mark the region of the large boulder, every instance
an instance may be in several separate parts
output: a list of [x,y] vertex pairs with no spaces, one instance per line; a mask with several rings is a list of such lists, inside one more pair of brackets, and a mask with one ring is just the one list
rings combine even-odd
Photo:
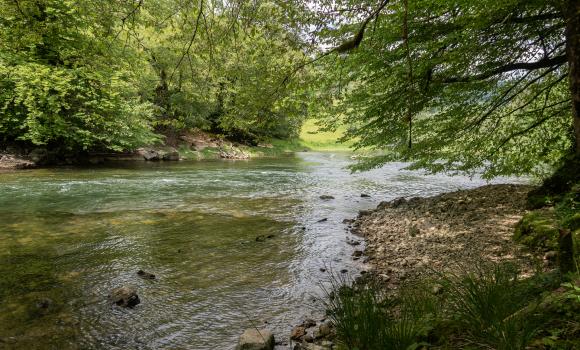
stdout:
[[126,307],[131,308],[139,304],[140,300],[135,289],[131,287],[125,286],[114,289],[108,297],[108,300],[112,303],[122,307]]
[[275,342],[273,333],[271,331],[264,329],[256,330],[258,329],[246,329],[240,337],[236,350],[273,350]]

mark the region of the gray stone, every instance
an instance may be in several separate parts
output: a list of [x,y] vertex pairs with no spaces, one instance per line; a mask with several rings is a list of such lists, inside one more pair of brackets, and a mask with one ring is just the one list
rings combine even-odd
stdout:
[[112,303],[122,307],[127,307],[131,308],[139,304],[140,300],[134,288],[126,286],[124,286],[114,289],[108,297],[109,301]]
[[336,197],[334,197],[330,195],[321,195],[319,198],[323,200],[331,200],[335,198]]
[[274,336],[271,331],[264,329],[257,330],[257,329],[252,328],[250,329],[246,329],[240,337],[236,350],[273,350],[275,342],[274,340]]

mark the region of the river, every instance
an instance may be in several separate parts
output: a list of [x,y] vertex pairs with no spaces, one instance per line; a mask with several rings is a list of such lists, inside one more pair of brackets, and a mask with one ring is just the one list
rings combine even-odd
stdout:
[[[373,208],[381,201],[398,197],[426,196],[486,184],[483,180],[457,176],[425,176],[417,172],[400,170],[405,164],[395,163],[364,173],[351,174],[345,167],[353,162],[347,154],[305,152],[277,159],[159,163],[135,162],[88,168],[53,168],[0,173],[0,349],[231,349],[243,330],[254,325],[266,325],[281,339],[286,338],[293,324],[320,307],[315,297],[320,294],[320,284],[328,275],[321,267],[337,272],[345,268],[352,277],[364,268],[350,258],[354,248],[345,243],[351,237],[342,221],[355,216],[359,210]],[[132,309],[113,307],[107,301],[107,294],[122,284],[136,287],[142,303]],[[156,280],[143,280],[136,275],[139,268],[157,274]],[[321,200],[320,195],[335,196],[333,200]],[[271,238],[255,240],[259,236]]]

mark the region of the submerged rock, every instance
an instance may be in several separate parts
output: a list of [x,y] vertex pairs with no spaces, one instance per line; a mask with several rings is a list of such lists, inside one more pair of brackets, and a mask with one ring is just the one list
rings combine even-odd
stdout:
[[323,200],[330,200],[335,199],[335,197],[330,195],[321,195],[319,198]]
[[323,218],[319,220],[316,222],[320,223],[328,221],[328,218]]
[[125,286],[114,289],[108,297],[108,300],[112,303],[122,307],[126,307],[131,308],[139,304],[140,300],[135,289],[131,287]]
[[157,277],[154,274],[147,272],[143,270],[139,270],[137,273],[138,276],[145,279],[154,279]]
[[264,329],[259,329],[261,330],[250,328],[252,329],[246,329],[240,337],[236,350],[273,350],[275,342],[273,333],[271,331]]

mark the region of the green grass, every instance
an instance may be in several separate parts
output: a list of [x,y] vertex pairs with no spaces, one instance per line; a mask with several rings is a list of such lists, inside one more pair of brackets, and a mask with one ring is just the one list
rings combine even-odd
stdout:
[[299,139],[300,144],[312,150],[321,151],[351,151],[350,147],[353,142],[341,143],[338,141],[343,135],[346,130],[345,126],[340,126],[335,132],[321,131],[319,126],[316,124],[316,120],[310,119],[305,121],[302,127]]
[[[542,349],[576,349],[580,329],[580,281],[577,276],[572,280],[578,282],[559,284],[563,281],[558,273],[538,273],[532,277],[521,279],[518,267],[512,264],[480,261],[469,265],[462,266],[457,274],[434,274],[409,283],[401,288],[396,295],[389,296],[383,286],[376,280],[371,279],[363,283],[350,283],[342,277],[334,277],[323,301],[327,309],[327,314],[336,327],[336,340],[343,348],[363,350],[398,350],[421,349],[425,346],[430,349],[484,349],[507,350]],[[550,347],[543,347],[548,344],[554,345]]]

